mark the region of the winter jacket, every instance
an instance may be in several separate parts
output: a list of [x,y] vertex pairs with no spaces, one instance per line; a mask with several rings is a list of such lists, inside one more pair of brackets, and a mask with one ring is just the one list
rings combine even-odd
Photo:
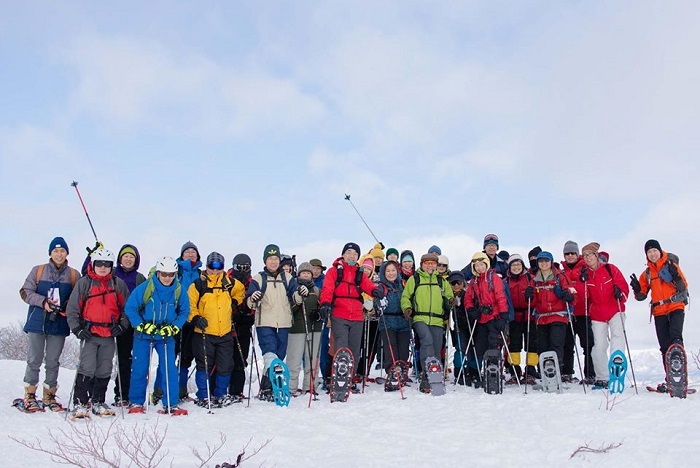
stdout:
[[431,274],[425,271],[421,268],[418,268],[415,274],[408,279],[401,297],[401,306],[404,311],[409,308],[413,310],[412,318],[414,322],[423,322],[430,326],[435,326],[444,327],[445,321],[446,309],[449,310],[447,303],[454,297],[452,290],[447,281],[438,280],[439,275],[436,270]]
[[188,291],[190,286],[196,279],[200,277],[202,264],[201,260],[193,263],[190,261],[179,258],[177,259],[178,267],[178,277],[182,290]]
[[[410,331],[410,322],[404,317],[401,306],[401,298],[404,289],[400,271],[393,283],[386,279],[385,272],[386,262],[381,265],[379,274],[380,282],[385,288],[387,292],[386,297],[387,305],[383,312],[383,317],[379,321],[379,326],[381,330],[387,329],[402,332],[406,332]],[[380,311],[380,300],[375,299],[374,304],[375,310]]]
[[66,310],[68,325],[71,330],[75,330],[85,327],[95,336],[106,337],[111,337],[110,329],[112,325],[119,323],[126,329],[129,325],[129,321],[123,313],[125,304],[129,296],[129,291],[125,283],[111,273],[103,277],[97,275],[92,268],[92,264],[88,264],[87,276],[82,277],[76,284],[70,296]]
[[[333,262],[333,266],[327,271],[321,293],[320,300],[321,304],[333,304],[332,316],[350,321],[364,321],[363,308],[363,300],[360,292],[371,294],[373,290],[378,287],[364,274],[357,275],[359,265],[357,264],[351,266],[346,263],[341,256]],[[336,288],[336,280],[338,276],[339,267],[342,267],[342,277],[340,282]],[[358,275],[360,277],[359,292],[356,285],[355,280]]]
[[[234,336],[245,337],[249,338],[252,337],[252,327],[255,322],[255,310],[251,310],[246,300],[237,308],[234,311],[232,316]],[[235,279],[241,282],[246,291],[252,279],[250,272],[237,272],[230,268],[227,273],[228,277],[232,280]]]
[[202,286],[206,285],[201,294],[195,281],[190,285],[187,291],[190,309],[188,322],[198,315],[203,317],[209,322],[205,330],[195,327],[195,332],[221,337],[232,331],[232,315],[234,308],[239,306],[244,301],[244,288],[242,283],[238,281],[231,281],[230,289],[224,289],[224,272],[210,276],[205,271],[199,276],[202,280]]
[[553,269],[545,278],[542,271],[539,269],[532,279],[534,288],[534,297],[532,303],[533,313],[536,318],[538,326],[543,325],[548,325],[554,323],[568,323],[569,319],[569,314],[568,303],[561,298],[563,290],[569,288],[570,284],[567,276],[557,269]]
[[[151,279],[142,283],[132,291],[125,305],[125,313],[133,327],[136,328],[143,323],[152,323],[158,325],[174,325],[181,329],[190,314],[189,300],[187,292],[181,288],[179,297],[176,302],[175,292],[178,285],[177,279],[169,286],[163,285],[159,279],[154,275]],[[151,297],[144,304],[144,294],[150,280],[153,284],[153,291]],[[137,331],[135,336],[142,336],[149,339],[162,340],[162,336],[158,334],[152,335],[147,335]]]
[[117,277],[122,279],[126,284],[130,292],[134,290],[136,286],[146,281],[146,277],[137,271],[140,266],[140,254],[137,248],[131,244],[125,244],[120,249],[117,258],[120,258],[122,253],[125,248],[130,248],[134,250],[135,254],[135,262],[132,270],[127,271],[118,263],[114,270],[114,275]]
[[[588,274],[586,285],[588,297],[589,313],[591,320],[602,322],[608,322],[616,313],[625,311],[625,304],[629,291],[629,287],[623,275],[617,267],[609,263],[600,262],[596,271],[586,267]],[[623,299],[618,302],[614,295],[614,285],[618,286],[623,294]]]
[[[481,306],[491,306],[491,312],[490,314],[481,313],[478,322],[482,324],[494,320],[505,318],[508,312],[508,306],[507,299],[504,293],[502,280],[494,270],[490,270],[481,275],[474,275],[471,267],[469,268],[473,275],[467,286],[466,292],[464,297],[465,301],[465,309],[467,310]],[[490,283],[489,278],[490,276],[492,284]]]
[[[319,306],[319,296],[320,292],[314,285],[309,291],[309,295],[305,298],[295,292],[293,296],[294,304],[292,307],[292,326],[289,332],[290,334],[313,332],[320,332],[324,326],[320,319]],[[306,312],[306,318],[305,320],[303,312],[304,308]],[[303,302],[304,307],[301,306]]]
[[[525,296],[525,291],[527,287],[532,286],[530,275],[524,271],[520,274],[516,276],[511,274],[509,271],[505,280],[509,288],[510,293],[513,306],[515,312],[513,321],[518,322],[527,322],[528,305],[528,301]],[[529,307],[532,311],[532,302],[530,302]]]
[[562,262],[562,268],[564,273],[569,281],[570,285],[576,289],[576,294],[574,295],[573,310],[573,315],[578,316],[586,316],[586,288],[584,282],[581,281],[581,270],[586,267],[585,263],[582,257],[579,257],[579,260],[574,265],[570,265],[565,262]]
[[[292,319],[291,304],[292,296],[298,287],[296,279],[279,269],[274,276],[267,269],[255,275],[248,286],[247,293],[248,298],[247,303],[251,309],[256,309],[256,327],[290,328],[292,325]],[[256,303],[251,301],[250,296],[254,291],[262,291],[264,281],[266,281],[265,291],[260,300]],[[265,274],[267,280],[263,280],[263,273]],[[285,290],[285,282],[287,286]]]
[[[37,280],[39,265],[33,267],[20,290],[20,295],[23,301],[29,304],[26,323],[23,328],[24,332],[41,333],[48,335],[68,336],[70,332],[65,315],[66,306],[73,288],[72,278],[79,279],[81,274],[75,269],[69,267],[67,260],[59,268],[51,260],[43,266],[41,277]],[[61,313],[57,316],[55,321],[49,320],[49,314],[44,311],[43,303],[52,288],[57,288],[59,293]]]
[[[652,313],[655,316],[666,315],[673,311],[686,309],[683,299],[687,298],[687,294],[676,294],[680,291],[673,285],[673,280],[667,266],[668,254],[662,251],[661,257],[654,263],[647,260],[649,274],[649,278],[647,278],[646,270],[640,274],[638,278],[641,288],[641,292],[645,299],[649,291],[651,291]],[[688,285],[687,281],[679,265],[675,263],[679,274],[687,292]]]

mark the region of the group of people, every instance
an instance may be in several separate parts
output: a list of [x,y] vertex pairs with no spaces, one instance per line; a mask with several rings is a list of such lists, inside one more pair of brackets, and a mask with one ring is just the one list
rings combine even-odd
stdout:
[[[328,269],[319,258],[297,264],[294,257],[284,254],[272,243],[263,250],[264,269],[253,276],[248,254],[237,254],[227,272],[223,254],[211,252],[203,264],[196,244],[185,242],[178,258],[161,257],[147,275],[139,273],[140,255],[136,246],[127,243],[115,254],[98,243],[84,262],[82,274],[68,265],[68,243],[58,236],[49,244],[49,262],[33,267],[19,293],[29,307],[25,329],[30,341],[24,381],[24,407],[28,412],[65,410],[56,397],[60,357],[66,337],[72,332],[80,341],[80,359],[71,394],[73,416],[115,414],[105,401],[116,351],[115,406],[128,406],[130,413],[144,413],[149,385],[154,403],[162,399],[163,411],[174,415],[188,414],[179,404],[189,398],[187,385],[194,360],[197,405],[224,406],[245,398],[246,369],[255,338],[263,356],[258,399],[273,401],[268,369],[275,359],[285,360],[290,370],[290,390],[296,396],[329,386],[335,349],[348,348],[353,356],[354,392],[360,380],[368,377],[376,355],[389,375],[398,375],[398,382],[390,379],[384,390],[395,390],[410,379],[404,369],[414,365],[422,392],[430,393],[425,364],[436,358],[445,364],[448,335],[454,348],[454,379],[461,385],[481,386],[484,352],[495,349],[504,355],[507,383],[532,383],[539,378],[538,353],[556,351],[563,381],[573,381],[577,337],[583,356],[582,382],[606,388],[608,352],[625,349],[625,306],[631,285],[635,299],[642,302],[651,293],[651,309],[662,356],[672,343],[681,343],[688,287],[677,257],[664,251],[655,239],[644,244],[648,268],[629,282],[594,241],[579,248],[575,241],[565,242],[562,263],[555,262],[553,254],[535,246],[526,257],[500,250],[498,237],[491,233],[484,238],[483,247],[462,270],[450,270],[449,259],[434,245],[417,260],[412,251],[374,245],[365,256],[357,243],[347,243]],[[36,399],[42,360],[46,364],[42,398]],[[151,355],[158,353],[158,367],[151,385]]]

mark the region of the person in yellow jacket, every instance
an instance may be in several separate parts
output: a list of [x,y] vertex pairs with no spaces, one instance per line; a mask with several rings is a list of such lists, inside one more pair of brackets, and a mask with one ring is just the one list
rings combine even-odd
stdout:
[[[195,380],[197,385],[197,405],[202,406],[226,406],[236,400],[226,393],[233,367],[234,340],[232,333],[232,313],[243,304],[245,289],[242,283],[227,276],[224,271],[225,258],[219,252],[213,252],[207,257],[206,270],[189,287],[187,292],[190,303],[190,312],[188,321],[195,327],[192,339],[192,349],[196,364]],[[209,387],[209,374],[214,367],[216,368],[213,392]]]

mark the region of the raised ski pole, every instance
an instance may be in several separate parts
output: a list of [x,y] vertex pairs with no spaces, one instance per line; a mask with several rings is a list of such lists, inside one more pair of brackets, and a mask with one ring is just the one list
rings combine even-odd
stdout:
[[618,312],[622,327],[628,356],[635,389],[635,392],[638,396],[638,391],[636,379],[634,370],[633,363],[626,331],[626,329],[622,315],[623,313],[621,309],[621,303],[619,299],[617,299],[618,307]]
[[349,194],[345,194],[345,200],[349,201],[353,208],[356,212],[371,234],[377,243],[381,243],[380,242],[377,238],[373,232],[370,227],[357,209],[354,204],[351,200],[351,196]]
[[88,221],[93,234],[97,243],[99,241],[92,223],[87,210],[84,203],[80,193],[78,189],[78,182],[74,180],[71,184],[72,187],[74,187],[79,198],[79,200],[82,206]]

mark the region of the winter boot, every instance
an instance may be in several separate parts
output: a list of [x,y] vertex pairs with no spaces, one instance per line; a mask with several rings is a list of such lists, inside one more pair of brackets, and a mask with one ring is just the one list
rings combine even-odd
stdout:
[[102,417],[106,417],[113,416],[116,414],[114,410],[109,407],[108,405],[103,402],[93,402],[92,405],[91,410],[93,414]]
[[522,378],[522,368],[518,365],[512,365],[508,367],[509,372],[510,370],[511,377],[505,381],[505,385],[514,385],[518,383]]
[[43,409],[38,403],[36,399],[36,395],[37,385],[25,385],[24,403],[24,407],[27,412],[36,412],[43,411]]
[[421,374],[420,379],[419,388],[420,392],[425,393],[430,393],[431,389],[427,374],[424,370]]
[[181,402],[184,401],[189,401],[190,399],[187,387],[185,386],[180,386],[179,389],[179,398]]
[[76,377],[75,385],[73,393],[73,402],[74,406],[81,406],[86,407],[90,399],[89,397],[89,393],[93,387],[94,382],[94,378],[85,376],[84,374],[78,374]]
[[85,405],[79,403],[74,405],[73,409],[70,413],[70,419],[72,420],[86,418],[90,418],[90,413],[88,409]]
[[272,389],[272,384],[267,373],[265,373],[261,378],[260,384],[260,388],[258,396],[258,399],[271,402],[274,401]]
[[43,390],[43,395],[42,402],[44,407],[54,412],[60,412],[64,410],[61,404],[56,401],[56,395],[57,387],[49,387],[44,383]]
[[151,404],[156,405],[160,402],[163,397],[163,388],[154,386],[153,391],[151,395]]

